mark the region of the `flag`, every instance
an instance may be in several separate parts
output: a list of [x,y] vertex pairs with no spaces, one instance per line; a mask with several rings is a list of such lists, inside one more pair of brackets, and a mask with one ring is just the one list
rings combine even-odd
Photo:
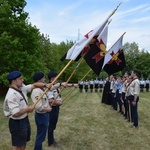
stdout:
[[71,47],[68,51],[61,59],[62,62],[65,59],[75,60],[80,58],[81,56],[87,52],[90,46],[95,40],[103,29],[107,22],[108,22],[109,16],[102,24],[96,27],[92,30],[90,31],[86,34],[78,41]]
[[[64,59],[77,60],[81,57],[83,53],[81,52],[88,47],[89,46],[87,45],[92,46],[88,44],[93,40],[94,35],[95,36],[98,36],[103,29],[106,24],[111,16],[115,13],[121,4],[122,2],[112,11],[112,12],[108,17],[103,23],[87,33],[87,34],[73,45],[68,51],[60,60],[63,61]],[[88,50],[90,47],[87,49]]]
[[125,59],[122,46],[123,36],[125,33],[118,39],[118,40],[110,49],[106,54],[104,58],[104,60],[103,67],[102,67],[105,72],[107,72],[108,75],[110,75],[117,72],[122,70],[124,69],[126,65],[125,63]]
[[77,57],[74,61],[77,61],[87,53],[92,46],[97,40],[98,35],[95,35],[91,40],[84,48]]
[[99,75],[102,68],[103,62],[104,62],[104,58],[106,51],[107,40],[108,32],[108,22],[103,29],[98,37],[96,42],[92,45],[88,52],[85,54],[84,58],[86,62],[97,75]]

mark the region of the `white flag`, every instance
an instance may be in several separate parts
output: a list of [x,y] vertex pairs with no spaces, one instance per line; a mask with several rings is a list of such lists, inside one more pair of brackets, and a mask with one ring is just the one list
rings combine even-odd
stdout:
[[84,37],[75,43],[68,51],[66,57],[66,59],[75,60],[87,44],[91,41],[93,37],[97,35],[98,36],[101,32],[105,26],[108,21],[109,17],[103,22],[103,23],[87,33]]

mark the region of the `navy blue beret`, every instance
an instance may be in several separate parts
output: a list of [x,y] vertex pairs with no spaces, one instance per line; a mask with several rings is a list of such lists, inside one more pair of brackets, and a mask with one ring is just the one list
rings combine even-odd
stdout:
[[42,72],[37,72],[33,75],[33,79],[35,83],[36,82],[43,78],[44,77],[44,73]]
[[48,74],[48,78],[51,79],[53,77],[55,77],[59,74],[56,72],[52,71]]
[[22,76],[21,72],[16,70],[17,71],[13,71],[8,74],[7,79],[10,80],[14,80],[21,76]]
[[126,72],[129,77],[130,75],[132,74],[128,71]]

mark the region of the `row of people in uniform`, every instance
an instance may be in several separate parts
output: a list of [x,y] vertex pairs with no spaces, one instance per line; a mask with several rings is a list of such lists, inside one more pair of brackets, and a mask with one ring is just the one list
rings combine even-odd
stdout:
[[[35,141],[34,150],[42,150],[42,144],[46,138],[46,134],[47,134],[48,146],[54,146],[58,145],[54,137],[54,131],[56,127],[58,120],[59,112],[59,108],[62,104],[62,100],[59,91],[61,87],[71,87],[73,86],[77,88],[78,84],[73,84],[62,82],[64,83],[57,83],[55,82],[52,86],[51,83],[56,80],[55,79],[57,75],[57,73],[55,72],[51,72],[48,74],[49,84],[45,84],[45,77],[43,72],[36,72],[33,77],[34,82],[33,84],[25,85],[24,82],[22,74],[20,71],[12,71],[8,76],[7,78],[9,82],[9,88],[5,97],[3,108],[4,114],[5,116],[9,117],[9,130],[11,135],[12,145],[12,149],[15,150],[25,150],[27,142],[30,140],[31,131],[30,122],[28,117],[28,113],[32,113],[35,108],[35,115],[34,113],[36,128],[37,126],[37,131]],[[31,92],[31,98],[35,105],[35,102],[36,104],[38,98],[40,98],[43,93],[44,93],[44,95],[36,105],[28,106],[28,98],[27,93],[28,93]],[[48,89],[45,93],[44,92],[47,88]]]
[[90,89],[90,92],[94,92],[93,91],[97,92],[100,91],[101,93],[105,84],[105,81],[101,79],[97,79],[97,78],[94,80],[92,79],[88,81],[89,80],[81,81],[79,83],[79,89],[82,94],[84,88],[85,92],[88,92]]
[[106,79],[106,85],[105,83],[102,99],[102,103],[104,103],[112,106],[113,109],[121,113],[124,117],[124,118],[133,123],[132,127],[136,128],[137,126],[138,128],[138,105],[140,89],[140,80],[139,82],[140,75],[139,71],[135,70],[134,70],[130,73],[131,72],[126,72],[123,76],[119,76],[117,77],[113,75]]
[[150,82],[150,80],[148,78],[147,80],[141,79],[140,82],[140,91],[143,92],[145,88],[146,93],[147,92],[149,92]]

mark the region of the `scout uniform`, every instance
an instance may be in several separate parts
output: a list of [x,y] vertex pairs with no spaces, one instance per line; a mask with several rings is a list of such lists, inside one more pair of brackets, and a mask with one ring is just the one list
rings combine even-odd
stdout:
[[[53,146],[51,145],[55,146],[57,145],[57,141],[56,143],[54,136],[54,130],[56,129],[57,121],[58,123],[59,112],[60,106],[58,105],[53,104],[52,106],[52,110],[53,111],[49,112],[49,119],[48,134],[48,146]],[[54,100],[59,101],[57,102],[62,102],[61,96],[59,94],[59,89],[59,88],[52,91],[48,91],[47,94],[49,100],[53,99]],[[57,73],[55,72],[50,72],[48,75],[49,81],[52,77],[56,77],[57,75]]]
[[[49,101],[47,95],[45,94],[42,98],[35,106],[35,120],[37,127],[36,141],[35,142],[34,150],[42,150],[42,143],[43,143],[45,139],[48,126],[49,122],[49,114],[46,110],[45,112],[44,109],[49,107]],[[37,88],[33,89],[33,90],[31,94],[31,98],[33,102],[36,102],[37,98],[41,96],[44,91],[44,89],[40,88]],[[41,72],[36,72],[33,77],[34,82],[38,82],[40,79],[44,78],[44,74]]]
[[93,92],[93,88],[94,82],[92,78],[89,83],[90,83],[90,91]]
[[[9,121],[9,128],[11,135],[12,141],[12,145],[15,146],[25,146],[27,141],[31,140],[30,139],[31,130],[29,121],[27,113],[21,114],[23,115],[16,117],[12,115],[14,115],[20,111],[20,110],[28,107],[28,100],[27,93],[30,92],[31,92],[32,86],[33,85],[26,85],[28,86],[23,85],[20,89],[16,89],[12,87],[9,88],[6,95],[4,102],[3,109],[4,115],[10,118]],[[21,72],[17,71],[13,71],[7,76],[8,81],[16,80],[18,78],[22,76]]]
[[[134,127],[138,127],[138,114],[137,109],[139,98],[140,88],[140,84],[139,79],[135,79],[131,82],[130,87],[130,94],[129,98],[131,102],[131,109],[133,117],[133,125]],[[137,95],[137,99],[135,101],[134,96],[135,95]],[[133,102],[136,102],[136,104],[134,107]]]

